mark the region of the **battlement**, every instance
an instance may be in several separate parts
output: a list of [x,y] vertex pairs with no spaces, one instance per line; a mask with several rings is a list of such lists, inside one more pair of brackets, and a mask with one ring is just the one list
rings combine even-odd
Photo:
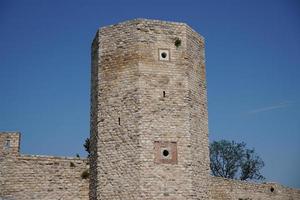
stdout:
[[0,132],[0,157],[5,156],[18,156],[20,152],[20,144],[21,134],[18,132]]

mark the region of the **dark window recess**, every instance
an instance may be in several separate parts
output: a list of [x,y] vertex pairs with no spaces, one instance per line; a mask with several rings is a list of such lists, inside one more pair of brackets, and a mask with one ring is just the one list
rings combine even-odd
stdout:
[[163,156],[167,157],[169,155],[169,151],[167,150],[163,150]]
[[121,120],[119,116],[118,120],[118,124],[121,125]]
[[270,189],[271,192],[274,192],[275,189],[272,187]]
[[11,146],[11,141],[10,140],[6,140],[5,143],[5,148],[10,148]]
[[163,97],[167,96],[166,95],[166,92],[164,90],[163,92]]
[[167,56],[167,54],[168,53],[165,52],[161,53],[161,57],[164,58],[168,57]]

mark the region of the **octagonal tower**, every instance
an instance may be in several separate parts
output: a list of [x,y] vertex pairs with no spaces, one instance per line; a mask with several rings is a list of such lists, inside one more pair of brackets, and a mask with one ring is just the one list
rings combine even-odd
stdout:
[[209,199],[209,171],[208,126],[206,84],[204,48],[204,38],[185,24],[153,20],[137,19],[99,29],[93,42],[92,47],[91,125],[90,194],[90,200],[135,199],[168,199],[172,200],[203,199]]

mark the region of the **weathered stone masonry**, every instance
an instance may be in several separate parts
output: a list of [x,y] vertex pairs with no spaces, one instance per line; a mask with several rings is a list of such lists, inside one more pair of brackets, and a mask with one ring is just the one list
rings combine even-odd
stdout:
[[88,200],[88,179],[82,179],[81,176],[82,172],[88,168],[86,159],[46,156],[19,155],[20,133],[4,132],[6,133],[0,132],[0,199],[11,200]]
[[[91,184],[91,199],[205,199],[209,199],[209,167],[206,90],[205,80],[204,41],[202,37],[185,24],[148,20],[134,20],[113,26],[105,27],[99,30],[93,43],[93,61],[92,72],[92,131],[91,138],[97,138],[93,148],[91,170],[94,175]],[[181,41],[181,46],[175,46],[176,39]],[[168,155],[163,155],[164,150]],[[96,178],[97,183],[93,183]]]
[[[0,139],[0,200],[67,200],[71,199],[78,200],[88,200],[88,180],[79,178],[87,166],[85,159],[42,156],[19,155],[20,134],[13,132],[0,132]],[[216,200],[296,200],[300,199],[300,190],[284,187],[275,183],[257,184],[215,177],[211,177],[211,182],[210,189],[211,199]],[[10,147],[7,146],[7,141],[10,141]],[[72,162],[74,166],[70,167]]]
[[90,200],[121,199],[235,199],[241,200],[260,199],[300,199],[299,190],[288,189],[276,184],[257,184],[223,179],[210,176],[208,148],[208,124],[205,67],[204,38],[183,23],[177,23],[154,20],[137,19],[99,29],[92,45],[92,79],[91,102],[91,127],[92,149],[90,192]]
[[300,189],[293,189],[285,187],[276,183],[265,183],[261,184],[229,179],[226,179],[218,177],[211,177],[211,198],[214,200],[300,200]]
[[[137,19],[99,29],[93,41],[91,55],[92,60],[91,81],[91,157],[88,167],[86,159],[43,156],[20,155],[20,133],[6,132],[0,133],[0,200],[59,200],[107,200],[125,200],[129,199],[152,200],[204,200],[208,199],[219,200],[300,200],[300,190],[287,188],[274,183],[258,184],[215,177],[210,176],[208,148],[208,122],[205,67],[204,38],[194,31],[187,24],[153,20]],[[87,179],[82,179],[81,174],[90,167],[90,184]]]

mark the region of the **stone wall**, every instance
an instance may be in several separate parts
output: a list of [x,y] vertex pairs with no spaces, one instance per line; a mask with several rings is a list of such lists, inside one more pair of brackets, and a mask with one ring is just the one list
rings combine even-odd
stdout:
[[[93,176],[91,182],[91,199],[208,199],[209,171],[207,112],[204,49],[204,39],[184,23],[178,23],[153,20],[138,19],[125,22],[115,25],[101,28],[97,33],[92,46],[92,95],[91,124],[92,152],[91,169]],[[182,42],[179,46],[174,45],[177,38]],[[167,151],[167,155],[163,156],[162,151]]]
[[291,189],[275,183],[266,183],[262,184],[254,183],[243,181],[228,179],[221,178],[217,177],[211,177],[211,195],[213,200],[300,200],[300,189]]
[[19,133],[0,133],[1,151],[3,151],[3,141],[5,141],[9,138],[13,139],[11,147],[14,153],[8,155],[9,149],[5,149],[6,154],[0,156],[0,199],[13,200],[88,200],[88,179],[83,179],[81,176],[83,171],[85,171],[88,167],[86,159],[45,156],[17,155],[13,149],[19,149],[19,146],[15,146],[14,139],[19,138]]
[[[90,200],[121,199],[221,199],[231,199],[264,198],[277,197],[275,194],[281,191],[278,186],[275,192],[269,193],[263,189],[265,185],[257,185],[245,182],[229,181],[210,177],[208,142],[208,123],[205,68],[204,38],[197,33],[184,23],[177,23],[154,20],[136,19],[99,29],[92,44],[91,141],[92,146]],[[282,194],[278,195],[279,199],[288,197],[293,190],[282,190]],[[180,45],[176,46],[175,42],[180,39]],[[246,191],[247,196],[242,194]]]
[[[258,184],[220,178],[210,176],[208,148],[208,123],[205,66],[204,43],[204,38],[197,33],[184,23],[167,22],[155,20],[137,19],[99,29],[92,44],[91,97],[91,134],[90,185],[88,179],[82,179],[82,173],[89,168],[86,159],[45,156],[20,155],[20,134],[15,132],[6,132],[0,133],[0,200],[88,200],[124,200],[128,199],[155,200],[202,200],[300,200],[300,190],[287,188],[274,183]],[[181,45],[175,45],[179,40]]]
[[20,133],[16,132],[0,132],[0,158],[8,155],[15,156],[19,155],[20,149]]
[[92,46],[92,65],[91,118],[91,176],[90,199],[137,199],[140,194],[139,185],[140,150],[141,148],[138,144],[138,137],[139,137],[137,117],[139,114],[139,100],[137,92],[138,76],[137,66],[139,55],[137,39],[134,33],[138,30],[133,26],[113,26],[100,29],[97,33]]
[[210,166],[209,165],[210,162],[209,157],[208,124],[207,97],[206,85],[205,54],[204,38],[188,26],[186,32],[187,52],[185,59],[188,67],[188,83],[189,87],[188,94],[189,110],[189,115],[190,131],[189,129],[191,147],[188,153],[192,154],[193,179],[193,190],[196,195],[196,199],[209,199]]

